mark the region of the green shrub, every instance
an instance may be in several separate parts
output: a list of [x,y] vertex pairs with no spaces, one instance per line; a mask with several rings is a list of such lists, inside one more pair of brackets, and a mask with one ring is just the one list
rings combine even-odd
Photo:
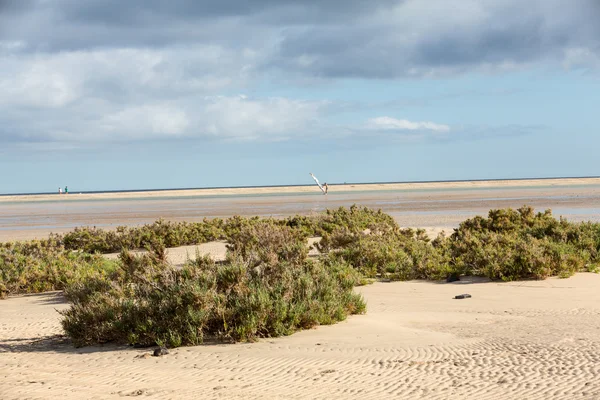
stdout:
[[298,239],[329,232],[339,226],[355,231],[361,231],[375,224],[395,226],[394,220],[379,211],[353,206],[348,209],[342,208],[311,216],[298,216],[281,219],[262,219],[257,217],[247,218],[236,216],[224,220],[220,219],[205,220],[193,223],[181,222],[175,223],[162,220],[139,227],[119,227],[114,230],[105,230],[93,227],[81,227],[63,235],[51,235],[48,240],[11,243],[0,243],[0,296],[4,297],[9,294],[27,293],[63,289],[67,281],[71,282],[81,274],[105,273],[105,269],[114,268],[111,263],[100,258],[87,258],[79,253],[104,253],[119,252],[125,249],[140,249],[159,245],[169,247],[202,243],[207,241],[227,239],[236,248],[243,252],[252,252],[254,257],[272,257],[277,252],[286,259],[285,251],[295,253],[299,257],[303,254],[305,246],[292,243],[289,248],[274,249],[280,245],[269,238],[261,239],[260,243],[271,243],[271,250],[266,252],[257,247],[251,250],[243,242],[252,242],[252,236],[261,234],[260,228],[256,231],[250,231],[255,226],[277,226],[285,228],[276,232]]
[[0,296],[5,297],[12,294],[33,293],[56,290],[62,290],[69,284],[93,275],[109,275],[115,268],[115,263],[98,256],[77,252],[65,251],[61,246],[55,246],[47,241],[26,243],[4,244],[0,249]]
[[322,236],[327,233],[331,233],[339,228],[346,228],[350,231],[355,232],[361,232],[370,228],[377,226],[381,229],[384,226],[391,230],[399,229],[394,219],[380,210],[375,210],[365,207],[361,207],[354,205],[349,208],[341,207],[335,210],[326,210],[326,212],[315,217],[316,223],[314,235],[318,236]]
[[350,264],[366,278],[382,278],[396,280],[427,279],[445,279],[451,271],[448,262],[443,253],[439,252],[429,242],[422,231],[414,231],[410,229],[400,230],[402,229],[385,226],[372,226],[373,230],[366,232],[353,232],[346,228],[340,228],[330,234],[326,234],[319,246],[320,250],[324,252],[329,252],[328,257],[332,259],[342,260]]
[[[116,342],[147,345],[156,343],[172,347],[184,344],[199,344],[202,340],[203,328],[213,301],[213,293],[202,285],[201,279],[191,280],[185,279],[185,272],[167,268],[149,267],[149,271],[137,269],[137,274],[125,277],[120,281],[104,282],[100,280],[86,281],[73,288],[67,288],[66,293],[72,304],[68,310],[60,312],[63,316],[62,324],[65,331],[78,346],[97,343]],[[91,287],[98,290],[85,293],[81,291]]]
[[233,253],[238,254],[240,258],[248,262],[251,268],[264,266],[268,267],[283,262],[288,262],[294,264],[298,264],[303,262],[307,259],[309,250],[307,243],[307,237],[304,231],[285,226],[278,225],[271,220],[264,220],[250,224],[237,231],[229,235],[227,249]]
[[[121,274],[109,283],[96,278],[73,285],[65,290],[73,305],[63,313],[63,328],[78,346],[111,341],[145,345],[156,343],[172,347],[199,343],[207,336],[237,341],[248,341],[256,338],[285,335],[320,324],[330,324],[344,319],[349,314],[365,312],[365,304],[361,296],[351,291],[361,278],[353,268],[342,262],[331,261],[321,262],[309,260],[305,234],[288,227],[268,222],[243,225],[233,234],[227,261],[220,266],[205,256],[186,263],[182,269],[173,268],[160,257],[160,247],[154,248],[151,254],[136,256],[124,251],[120,258]],[[90,292],[90,287],[99,289]]]
[[526,206],[516,210],[491,210],[487,218],[477,217],[464,221],[445,243],[443,239],[435,244],[451,259],[455,270],[462,274],[485,276],[493,279],[512,280],[533,278],[542,279],[551,276],[567,277],[579,271],[596,270],[598,263],[598,251],[600,247],[600,225],[591,223],[570,223],[564,219],[556,220],[550,210],[535,214],[532,208]]
[[155,242],[160,241],[167,247],[175,247],[202,243],[219,239],[224,237],[223,230],[223,221],[219,219],[211,220],[206,219],[201,222],[171,222],[160,219],[152,224],[147,224],[140,227],[129,227],[121,226],[112,231],[108,231],[94,227],[85,227],[77,228],[73,231],[57,237],[62,240],[66,249],[79,250],[90,253],[108,253],[119,252],[124,249],[138,249],[143,248]]
[[[232,259],[241,260],[250,270],[270,268],[274,274],[278,265],[303,265],[307,263],[306,237],[322,235],[322,241],[315,246],[323,255],[323,263],[336,262],[351,266],[362,274],[361,283],[373,279],[440,279],[450,275],[477,275],[506,280],[568,276],[578,271],[597,271],[600,266],[600,223],[573,223],[553,217],[551,212],[535,213],[532,208],[490,210],[487,217],[476,217],[463,221],[450,237],[439,237],[431,242],[422,230],[400,229],[391,217],[381,212],[354,205],[307,216],[297,216],[280,219],[236,216],[226,219],[204,220],[196,223],[159,221],[139,227],[120,227],[113,231],[91,228],[78,228],[64,235],[53,235],[47,240],[0,244],[0,296],[63,289],[68,284],[73,288],[84,283],[76,281],[85,278],[93,289],[71,292],[85,297],[97,288],[107,288],[106,280],[118,271],[113,263],[84,253],[115,252],[130,249],[149,248],[154,259],[139,261],[142,266],[164,264],[165,248],[217,240],[228,240]],[[132,266],[133,261],[121,260],[126,265]],[[122,257],[132,257],[127,251]]]
[[109,253],[118,252],[124,249],[138,249],[143,248],[155,241],[161,241],[168,247],[199,244],[215,240],[226,240],[238,234],[244,228],[260,223],[270,222],[277,225],[286,226],[302,232],[307,236],[319,236],[332,231],[339,227],[345,227],[354,231],[362,231],[373,225],[383,224],[393,227],[397,227],[392,217],[381,212],[354,205],[349,208],[341,207],[335,210],[328,210],[324,213],[308,216],[296,216],[280,219],[234,216],[224,220],[220,219],[204,220],[200,222],[171,222],[160,219],[151,224],[147,224],[139,227],[130,227],[120,226],[113,230],[105,230],[94,227],[79,227],[63,235],[55,235],[54,239],[62,243],[67,250],[79,250],[90,253]]

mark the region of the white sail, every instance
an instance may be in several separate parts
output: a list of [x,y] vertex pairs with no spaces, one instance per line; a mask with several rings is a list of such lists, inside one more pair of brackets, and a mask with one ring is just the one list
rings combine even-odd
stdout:
[[319,182],[317,178],[311,173],[310,174],[311,176],[315,181],[319,187],[321,191],[325,194],[326,193],[324,188],[323,187]]

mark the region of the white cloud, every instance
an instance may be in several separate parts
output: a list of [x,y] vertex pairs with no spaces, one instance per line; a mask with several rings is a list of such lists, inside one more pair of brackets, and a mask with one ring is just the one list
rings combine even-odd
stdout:
[[76,76],[70,75],[66,71],[54,68],[53,64],[33,59],[29,63],[7,62],[0,57],[0,62],[8,73],[0,75],[0,105],[12,106],[50,107],[48,108],[62,107],[77,99],[81,93],[81,82]]
[[239,52],[214,45],[197,45],[164,49],[139,49],[129,48],[51,53],[0,53],[0,104],[7,106],[62,107],[83,98],[93,98],[121,104],[151,98],[156,101],[197,93],[211,94],[232,86],[243,86],[251,73],[259,56],[250,50]]
[[[297,100],[292,98],[259,98],[229,95],[233,92],[257,93],[278,84],[286,90],[299,82],[312,84],[312,92],[339,79],[349,78],[358,80],[448,76],[468,72],[505,72],[532,66],[561,64],[566,68],[600,68],[600,24],[600,3],[596,0],[575,0],[567,6],[563,0],[531,0],[525,9],[518,0],[426,0],[328,1],[324,2],[260,1],[251,3],[234,0],[222,3],[177,1],[167,7],[160,1],[80,1],[14,2],[11,12],[0,13],[0,58],[0,146],[6,143],[46,141],[83,142],[183,137],[209,137],[233,140],[280,140],[325,132],[329,135],[378,134],[406,138],[441,137],[452,128],[439,122],[405,120],[383,115],[350,128],[345,121],[328,119],[334,112],[326,102]],[[461,128],[453,124],[452,137],[460,135]],[[138,11],[143,2],[144,14]]]
[[325,103],[304,101],[285,98],[249,98],[245,96],[185,96],[172,101],[134,104],[122,106],[108,102],[85,98],[78,102],[60,108],[48,109],[40,119],[29,119],[27,112],[18,112],[11,115],[9,126],[20,128],[8,139],[13,142],[40,142],[87,143],[182,138],[213,138],[231,140],[283,140],[310,134],[313,126],[318,125],[318,120]]
[[247,140],[265,138],[285,139],[299,134],[310,125],[316,122],[320,109],[325,103],[300,101],[284,98],[250,99],[245,96],[235,97],[217,97],[209,99],[203,115],[205,131],[213,135]]
[[439,132],[446,132],[450,131],[450,127],[447,125],[430,122],[413,122],[408,120],[392,118],[393,117],[382,116],[384,117],[371,118],[366,125],[366,129],[372,130],[395,131],[412,131],[421,130]]
[[5,129],[0,131],[0,142],[66,141],[85,142],[136,140],[166,137],[212,137],[247,139],[280,139],[295,135],[314,119],[320,107],[319,102],[306,102],[283,98],[250,99],[244,96],[220,96],[216,93],[235,87],[243,88],[251,75],[260,56],[249,49],[238,52],[215,45],[157,49],[114,49],[52,53],[0,53],[0,105],[3,109],[0,122]]
[[176,136],[185,134],[190,122],[186,114],[183,110],[167,105],[152,105],[148,106],[131,107],[107,116],[102,119],[99,127],[102,133],[108,134],[108,137],[121,136],[128,138],[148,138],[148,136]]

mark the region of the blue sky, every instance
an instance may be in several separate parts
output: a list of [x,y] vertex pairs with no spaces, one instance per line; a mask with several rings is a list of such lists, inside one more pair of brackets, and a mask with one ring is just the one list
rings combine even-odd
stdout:
[[518,0],[436,0],[324,1],[224,0],[220,2],[198,1],[0,0],[0,193],[52,192],[68,184],[70,191],[261,185],[311,184],[310,171],[326,182],[405,181],[600,175],[596,152],[600,145],[596,108],[600,97],[600,0],[530,0],[525,8]]

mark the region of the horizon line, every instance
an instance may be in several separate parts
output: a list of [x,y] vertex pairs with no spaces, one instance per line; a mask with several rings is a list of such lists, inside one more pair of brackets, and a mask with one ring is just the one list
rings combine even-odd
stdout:
[[[582,179],[587,179],[600,178],[600,176],[565,176],[561,177],[543,177],[533,178],[529,177],[521,178],[500,178],[478,179],[433,180],[405,181],[385,181],[363,182],[339,182],[329,183],[329,185],[357,185],[380,184],[412,184],[435,183],[454,183],[477,182],[517,181],[536,180]],[[264,188],[304,187],[314,186],[314,184],[298,184],[276,185],[260,185],[238,186],[224,186],[202,187],[169,188],[151,189],[115,189],[103,190],[81,191],[76,191],[76,193],[87,194],[114,193],[158,192],[165,191],[209,190],[220,189],[241,189]],[[0,197],[9,196],[49,195],[57,193],[54,191],[52,192],[7,193],[0,193]]]

